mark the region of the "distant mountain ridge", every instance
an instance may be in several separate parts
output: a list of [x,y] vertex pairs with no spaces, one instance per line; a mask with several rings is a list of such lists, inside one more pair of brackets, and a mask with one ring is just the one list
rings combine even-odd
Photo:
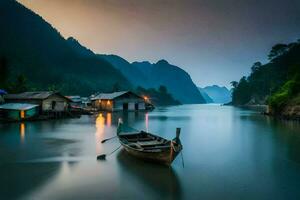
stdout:
[[227,88],[223,86],[223,87],[217,85],[213,85],[211,86],[207,86],[203,88],[198,88],[207,94],[212,100],[213,102],[211,103],[227,103],[231,102],[231,93]]
[[36,90],[44,90],[50,88],[54,90],[59,90],[66,94],[71,95],[75,94],[84,95],[88,95],[98,91],[109,92],[116,88],[123,90],[128,90],[133,89],[139,86],[146,88],[158,88],[162,85],[166,86],[167,90],[174,98],[182,103],[205,103],[204,99],[191,79],[188,73],[176,66],[169,64],[166,60],[161,60],[156,63],[142,62],[138,62],[130,63],[119,56],[115,55],[100,55],[83,46],[75,39],[71,37],[66,40],[61,36],[59,32],[41,17],[25,7],[16,1],[8,0],[0,0],[0,26],[5,28],[1,29],[0,36],[0,59],[4,59],[9,69],[9,74],[6,78],[8,82],[14,82],[19,75],[24,75],[26,78],[30,87]]
[[198,89],[203,97],[205,99],[206,103],[214,103],[214,102],[210,96],[205,92],[203,88],[199,87],[198,88]]
[[[195,103],[204,103],[206,102],[191,79],[190,75],[182,69],[176,66],[170,64],[165,60],[161,60],[156,63],[151,64],[151,63],[147,61],[130,63],[122,57],[115,55],[95,54],[98,58],[104,59],[111,64],[117,69],[131,82],[134,87],[153,88],[158,89],[161,85],[166,86],[168,91],[174,98],[182,103],[188,104]],[[83,56],[94,56],[91,51],[83,46],[76,40],[70,37],[67,41],[73,48]]]
[[189,74],[182,69],[174,65],[169,64],[166,60],[161,60],[156,63],[152,64],[148,62],[134,62],[132,65],[139,69],[150,81],[151,87],[157,88],[161,85],[166,86],[168,90],[175,98],[181,102],[186,104],[201,103],[205,103],[204,99],[193,82]]

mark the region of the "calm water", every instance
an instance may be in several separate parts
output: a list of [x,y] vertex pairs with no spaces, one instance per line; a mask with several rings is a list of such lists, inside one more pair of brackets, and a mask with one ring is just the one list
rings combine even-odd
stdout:
[[[254,111],[244,110],[232,107],[212,105],[185,105],[158,109],[148,113],[139,113],[117,114],[103,113],[96,116],[83,116],[79,119],[73,119],[0,125],[0,199],[160,199],[291,199],[300,199],[300,125],[296,123],[274,121]],[[184,169],[179,156],[174,162],[171,168],[142,162],[131,157],[121,150],[106,159],[108,161],[96,161],[96,155],[103,153],[108,153],[119,146],[118,141],[114,140],[101,145],[101,140],[115,135],[117,122],[120,117],[127,123],[139,129],[145,129],[170,139],[174,137],[176,127],[182,127],[181,140],[184,146]]]

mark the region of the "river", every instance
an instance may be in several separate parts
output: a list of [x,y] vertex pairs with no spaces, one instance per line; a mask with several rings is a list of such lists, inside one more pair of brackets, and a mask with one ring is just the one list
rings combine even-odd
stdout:
[[[68,119],[7,124],[0,124],[0,199],[273,199],[300,199],[300,125],[295,122],[278,121],[262,115],[258,112],[229,106],[209,105],[182,105],[155,109],[154,111],[146,113],[100,113],[94,116],[83,116],[77,119]],[[96,156],[103,153],[109,153],[119,146],[117,139],[101,144],[101,140],[115,135],[117,122],[120,117],[124,122],[138,129],[144,129],[169,139],[174,138],[176,127],[182,127],[181,140],[183,147],[184,168],[181,157],[177,157],[170,168],[134,159],[121,149],[108,157],[106,161],[97,161]]]

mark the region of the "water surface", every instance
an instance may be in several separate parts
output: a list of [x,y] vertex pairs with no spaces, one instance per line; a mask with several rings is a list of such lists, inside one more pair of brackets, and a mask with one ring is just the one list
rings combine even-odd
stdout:
[[[260,114],[256,111],[245,110],[228,106],[208,105],[184,105],[157,109],[148,113],[103,113],[93,116],[83,116],[79,119],[72,119],[6,124],[0,124],[0,199],[300,199],[300,125],[293,122],[276,121]],[[96,156],[103,153],[108,153],[119,146],[118,140],[113,140],[101,145],[101,140],[115,135],[117,122],[119,118],[133,127],[150,131],[169,139],[174,138],[176,126],[182,128],[181,140],[184,146],[184,168],[180,156],[174,161],[171,168],[144,162],[131,157],[121,150],[107,158],[107,161],[97,161]]]

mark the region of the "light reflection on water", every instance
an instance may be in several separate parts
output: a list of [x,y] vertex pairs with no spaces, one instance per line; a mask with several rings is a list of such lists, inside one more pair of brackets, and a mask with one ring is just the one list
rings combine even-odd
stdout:
[[[33,199],[122,199],[249,199],[299,199],[300,175],[300,127],[298,123],[277,121],[261,115],[257,112],[227,106],[207,105],[185,105],[157,109],[152,112],[109,113],[105,112],[92,116],[83,116],[79,119],[70,119],[10,124],[0,124],[0,197],[6,197],[1,199],[12,199],[16,198]],[[120,145],[116,139],[101,144],[101,140],[115,136],[117,123],[119,118],[138,129],[148,130],[169,139],[174,138],[176,126],[182,128],[181,140],[184,146],[184,154],[185,168],[183,168],[179,156],[174,162],[171,168],[144,162],[130,157],[123,149],[108,157],[106,161],[96,161],[96,155],[110,152]]]
[[25,137],[25,123],[20,123],[20,133],[21,143],[24,143]]

